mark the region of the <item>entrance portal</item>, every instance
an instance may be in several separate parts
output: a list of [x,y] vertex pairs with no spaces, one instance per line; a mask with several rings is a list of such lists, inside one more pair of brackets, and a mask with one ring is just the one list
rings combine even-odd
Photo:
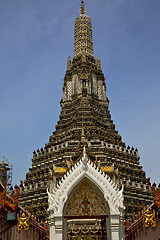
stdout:
[[103,196],[100,192],[95,185],[94,185],[88,180],[84,178],[75,188],[71,193],[67,202],[65,210],[65,214],[64,218],[66,219],[67,223],[67,239],[70,240],[97,240],[101,239],[102,240],[107,240],[107,234],[106,219],[108,218],[106,201],[104,200]]
[[51,187],[48,193],[49,210],[50,239],[55,240],[78,239],[84,239],[89,240],[93,239],[114,240],[120,240],[124,239],[124,227],[123,216],[124,212],[123,197],[123,189],[120,190],[117,184],[111,180],[109,176],[103,172],[95,165],[88,158],[85,151],[85,147],[84,147],[82,159],[73,166],[63,177],[55,187]]

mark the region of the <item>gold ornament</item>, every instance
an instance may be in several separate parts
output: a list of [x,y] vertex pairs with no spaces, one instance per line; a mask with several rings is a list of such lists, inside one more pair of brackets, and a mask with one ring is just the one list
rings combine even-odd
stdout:
[[143,219],[143,223],[146,228],[148,228],[151,224],[152,227],[156,227],[156,223],[155,212],[154,213],[150,213],[150,212],[149,208],[145,213],[142,212]]
[[30,221],[29,223],[30,215],[27,217],[24,212],[23,212],[21,217],[17,217],[17,222],[18,220],[17,225],[17,230],[20,231],[23,229],[26,231],[28,231],[30,226]]
[[54,172],[62,173],[66,173],[67,169],[62,167],[56,167],[56,171]]

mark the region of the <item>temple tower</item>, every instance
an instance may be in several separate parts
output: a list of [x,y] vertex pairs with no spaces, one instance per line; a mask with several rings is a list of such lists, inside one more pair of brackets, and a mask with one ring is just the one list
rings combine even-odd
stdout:
[[91,19],[85,14],[86,10],[85,12],[84,2],[82,0],[82,4],[80,12],[81,13],[77,18],[75,22],[74,37],[74,57],[78,57],[76,56],[81,55],[84,53],[85,53],[94,57],[93,46],[92,28]]
[[83,0],[82,0],[80,14],[75,21],[74,38],[74,55],[73,60],[69,57],[67,61],[67,68],[63,85],[63,97],[61,101],[61,110],[58,123],[57,121],[56,129],[49,138],[49,142],[44,147],[33,152],[32,166],[27,174],[24,183],[21,183],[21,195],[19,200],[23,206],[32,205],[32,213],[43,219],[47,216],[48,198],[46,190],[51,184],[55,186],[64,174],[82,157],[83,151],[83,147],[85,146],[87,154],[90,160],[99,167],[101,171],[109,175],[120,187],[124,184],[124,204],[126,208],[126,216],[133,214],[141,208],[141,201],[148,205],[152,200],[152,192],[149,180],[146,177],[139,160],[138,150],[133,148],[127,147],[115,127],[109,109],[109,101],[106,95],[106,82],[101,67],[101,62],[99,56],[95,59],[93,50],[92,27],[91,20],[86,14]]

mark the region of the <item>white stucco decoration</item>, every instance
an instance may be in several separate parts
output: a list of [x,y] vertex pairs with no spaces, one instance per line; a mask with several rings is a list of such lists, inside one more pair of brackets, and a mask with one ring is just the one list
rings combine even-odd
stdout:
[[86,177],[96,185],[104,195],[104,197],[108,203],[110,207],[110,211],[113,212],[117,210],[119,210],[119,208],[124,208],[123,203],[123,189],[119,190],[114,182],[103,172],[95,165],[89,160],[86,154],[85,148],[84,146],[84,150],[82,159],[73,166],[72,167],[63,177],[59,182],[55,189],[52,190],[52,194],[48,192],[49,202],[49,209],[47,210],[52,210],[56,214],[60,214],[63,210],[64,205],[67,199],[69,194],[77,183],[83,179],[85,177]]
[[[56,218],[59,226],[59,231],[62,223],[62,219],[60,220],[61,217],[63,217],[63,212],[65,204],[71,192],[74,188],[83,178],[87,178],[100,190],[109,206],[111,227],[114,225],[115,232],[110,235],[109,239],[115,239],[113,240],[123,239],[123,229],[121,234],[117,237],[118,235],[117,230],[118,232],[120,222],[120,218],[123,217],[124,206],[123,201],[124,200],[123,195],[123,187],[120,191],[114,182],[92,162],[88,158],[86,154],[85,146],[83,150],[83,155],[82,159],[73,166],[63,177],[59,182],[57,186],[49,192],[47,191],[48,195],[48,199],[49,207],[48,209],[50,218],[50,225],[56,225]],[[54,230],[51,230],[50,239],[57,239],[55,240],[63,239],[61,231],[56,232],[56,226],[54,226]],[[63,226],[62,231],[63,232]]]

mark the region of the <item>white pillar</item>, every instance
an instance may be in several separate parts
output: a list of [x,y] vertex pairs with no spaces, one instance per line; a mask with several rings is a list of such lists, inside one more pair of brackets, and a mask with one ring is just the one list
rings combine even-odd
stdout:
[[124,226],[125,228],[124,221],[124,210],[122,209],[120,209],[120,240],[124,240],[125,239],[124,236]]
[[50,211],[49,214],[49,228],[50,240],[54,240],[55,232],[55,225],[53,211]]
[[50,236],[50,240],[62,240],[63,238],[63,217],[61,216],[55,216],[53,211],[51,211],[53,210],[49,211],[49,226]]
[[55,235],[53,240],[62,240],[63,238],[63,221],[62,216],[56,216],[54,217],[55,227]]
[[110,218],[111,224],[111,239],[114,240],[120,240],[120,227],[119,223],[120,225],[119,216],[120,218],[119,214],[111,214]]

